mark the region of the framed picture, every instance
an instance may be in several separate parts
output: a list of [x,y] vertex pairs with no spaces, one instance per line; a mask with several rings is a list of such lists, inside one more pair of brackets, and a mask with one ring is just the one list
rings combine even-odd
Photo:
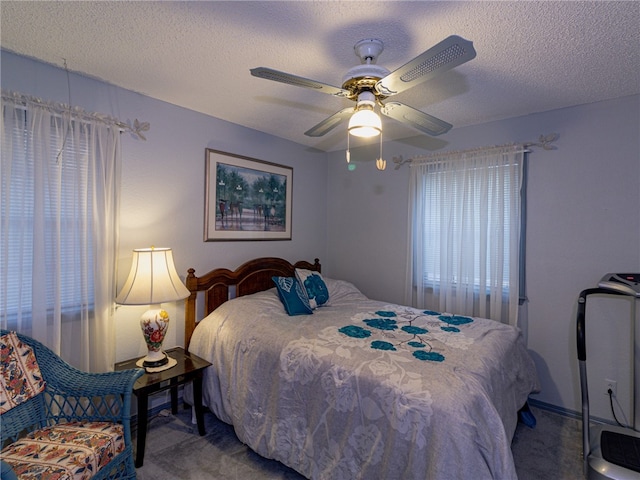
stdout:
[[291,240],[292,202],[292,168],[250,158],[206,148],[205,153],[205,222],[204,241],[255,240]]

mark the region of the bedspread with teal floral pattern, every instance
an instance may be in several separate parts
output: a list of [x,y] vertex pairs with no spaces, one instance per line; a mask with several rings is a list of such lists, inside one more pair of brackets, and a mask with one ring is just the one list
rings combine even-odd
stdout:
[[[391,307],[391,310],[378,310],[372,313],[358,314],[351,318],[353,323],[337,329],[340,333],[355,338],[367,338],[372,337],[370,347],[375,349],[395,351],[402,349],[409,349],[413,357],[422,361],[445,361],[444,355],[433,349],[433,343],[430,339],[437,340],[445,334],[453,335],[460,332],[460,328],[451,325],[461,325],[473,322],[473,318],[456,315],[443,315],[437,312],[427,310],[423,311],[405,307]],[[453,336],[448,341],[449,343],[457,341]],[[358,325],[361,320],[368,328]],[[458,336],[458,340],[465,341],[463,336]],[[436,334],[429,334],[430,329]],[[381,339],[375,338],[381,335]]]
[[219,418],[233,425],[239,438],[262,456],[279,460],[309,478],[339,480],[368,479],[517,479],[509,445],[516,427],[518,409],[525,403],[529,394],[539,388],[534,365],[526,349],[518,329],[493,321],[382,303],[367,298],[350,283],[326,279],[332,303],[307,316],[288,317],[274,291],[263,292],[226,302],[198,325],[191,340],[190,351],[214,363],[205,373],[204,402]]

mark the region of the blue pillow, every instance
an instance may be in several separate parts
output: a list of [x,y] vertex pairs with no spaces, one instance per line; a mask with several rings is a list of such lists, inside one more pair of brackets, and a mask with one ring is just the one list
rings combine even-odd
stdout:
[[292,277],[278,277],[274,276],[272,279],[276,285],[279,297],[285,309],[290,316],[308,314],[312,314],[313,312],[305,294],[296,278]]
[[295,274],[298,281],[303,287],[304,292],[312,309],[329,304],[329,291],[320,273],[309,270],[301,269],[296,269]]

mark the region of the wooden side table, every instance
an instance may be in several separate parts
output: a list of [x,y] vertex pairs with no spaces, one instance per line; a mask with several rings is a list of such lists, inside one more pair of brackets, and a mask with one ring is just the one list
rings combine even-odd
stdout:
[[[176,365],[163,371],[155,373],[146,373],[138,378],[132,389],[137,398],[138,421],[137,434],[137,446],[135,462],[136,468],[143,466],[148,418],[148,395],[171,389],[171,412],[176,415],[178,408],[178,387],[192,380],[194,401],[198,431],[201,436],[205,434],[204,421],[204,412],[202,404],[202,382],[203,370],[212,364],[207,361],[178,347],[165,350],[166,354],[177,361]],[[116,371],[135,368],[139,357],[116,363],[114,367]]]

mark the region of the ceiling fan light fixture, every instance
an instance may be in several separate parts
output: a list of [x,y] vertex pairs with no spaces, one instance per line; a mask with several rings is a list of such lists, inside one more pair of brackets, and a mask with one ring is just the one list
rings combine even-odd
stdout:
[[373,111],[373,107],[366,105],[356,111],[349,120],[348,129],[349,134],[359,137],[368,138],[380,135],[381,131],[381,121],[379,116]]

